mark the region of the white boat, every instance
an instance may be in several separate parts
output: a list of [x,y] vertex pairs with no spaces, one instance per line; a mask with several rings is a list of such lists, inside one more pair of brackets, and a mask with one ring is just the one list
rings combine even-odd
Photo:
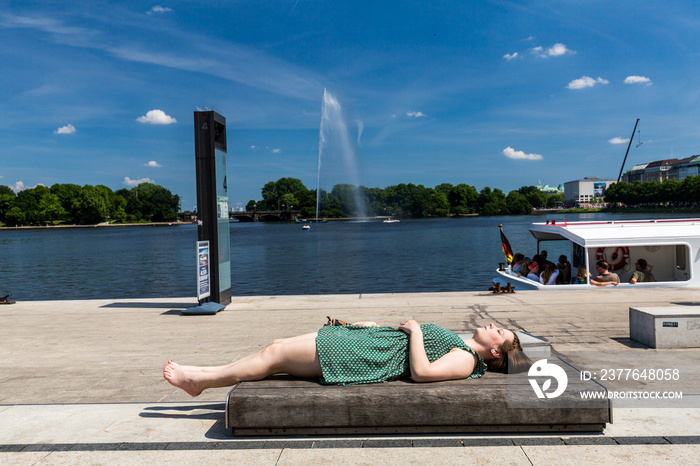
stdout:
[[[564,241],[569,243],[565,249],[569,251],[567,256],[572,265],[571,275],[576,276],[578,265],[584,265],[593,279],[597,275],[595,263],[601,259],[611,264],[611,272],[619,274],[621,287],[700,287],[700,219],[658,219],[656,220],[581,222],[570,223],[555,221],[531,224],[530,231],[538,243],[536,251],[540,251],[540,243],[544,241]],[[597,288],[588,282],[584,284],[567,284],[546,286],[525,277],[518,277],[508,265],[498,268],[494,282],[506,286],[508,282],[518,290],[551,289],[549,290]],[[652,266],[656,282],[628,283],[635,270],[637,259],[644,259]]]
[[310,228],[311,228],[309,224],[304,224],[302,227],[303,230],[310,230]]
[[388,218],[384,220],[383,223],[400,223],[400,220],[396,219]]

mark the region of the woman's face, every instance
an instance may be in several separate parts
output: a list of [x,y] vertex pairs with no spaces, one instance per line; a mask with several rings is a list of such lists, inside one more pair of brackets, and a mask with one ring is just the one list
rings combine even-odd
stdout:
[[476,329],[474,334],[473,339],[490,349],[498,349],[507,340],[513,343],[515,336],[512,331],[498,327],[492,323],[490,324]]

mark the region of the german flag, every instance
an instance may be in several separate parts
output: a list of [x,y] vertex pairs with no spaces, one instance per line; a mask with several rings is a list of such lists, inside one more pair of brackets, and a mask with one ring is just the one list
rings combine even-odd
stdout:
[[511,246],[502,229],[502,224],[499,225],[501,239],[502,243],[502,249],[503,253],[506,257],[508,264],[512,263],[513,257],[513,251]]

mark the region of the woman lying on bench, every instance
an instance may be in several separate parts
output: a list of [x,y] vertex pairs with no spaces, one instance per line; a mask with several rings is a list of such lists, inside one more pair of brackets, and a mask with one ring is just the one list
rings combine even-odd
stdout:
[[242,381],[260,380],[273,374],[284,373],[306,378],[320,378],[321,383],[339,385],[382,382],[409,378],[416,382],[428,382],[481,377],[487,369],[500,372],[516,372],[526,370],[532,363],[523,352],[517,337],[512,331],[497,327],[492,324],[476,329],[472,337],[466,342],[455,333],[433,324],[419,325],[414,319],[401,323],[398,328],[380,327],[374,322],[362,322],[341,326],[327,326],[314,333],[274,341],[259,352],[224,366],[212,367],[182,366],[170,360],[163,369],[163,375],[168,382],[195,397],[208,388],[230,386]]

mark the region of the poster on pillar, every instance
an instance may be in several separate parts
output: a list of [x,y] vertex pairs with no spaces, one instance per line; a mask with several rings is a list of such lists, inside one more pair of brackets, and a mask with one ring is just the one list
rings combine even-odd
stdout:
[[210,280],[210,269],[209,246],[209,241],[198,241],[197,244],[197,296],[198,300],[202,300],[204,298],[209,297],[211,293]]

